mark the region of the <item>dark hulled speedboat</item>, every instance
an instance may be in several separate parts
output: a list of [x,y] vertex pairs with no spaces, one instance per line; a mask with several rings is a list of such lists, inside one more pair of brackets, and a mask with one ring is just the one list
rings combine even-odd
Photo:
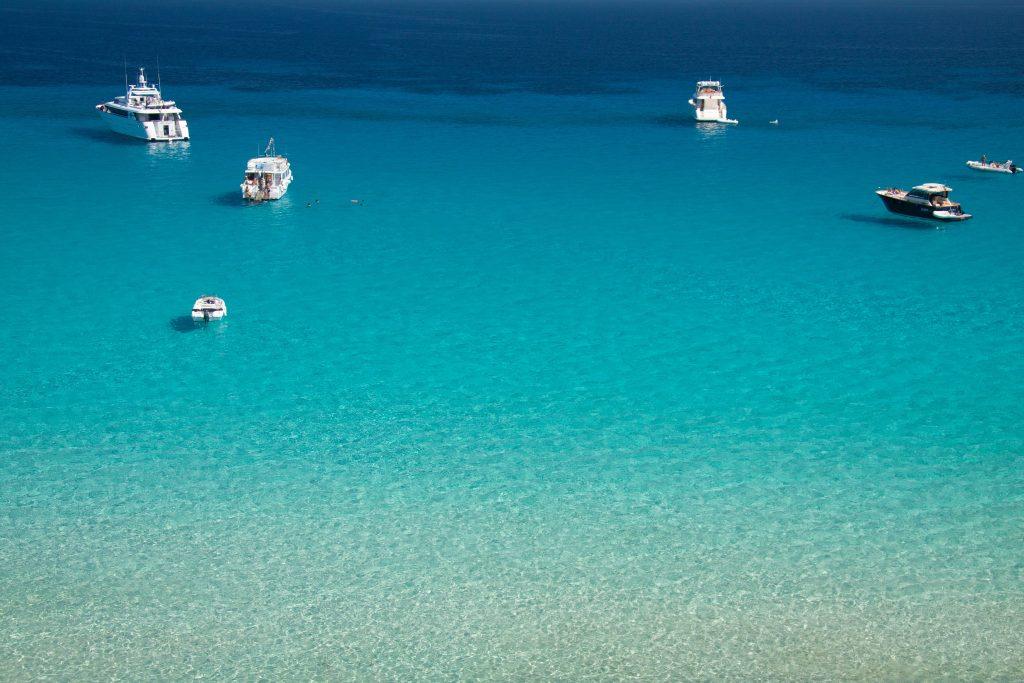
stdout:
[[937,183],[929,183],[913,187],[910,191],[893,188],[875,191],[890,212],[921,218],[944,221],[961,221],[969,219],[973,215],[963,212],[960,204],[949,200],[949,194],[953,189]]

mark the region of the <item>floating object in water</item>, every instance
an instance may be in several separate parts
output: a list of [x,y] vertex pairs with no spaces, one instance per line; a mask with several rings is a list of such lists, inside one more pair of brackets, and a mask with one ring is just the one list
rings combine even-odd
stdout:
[[779,125],[779,120],[777,119],[773,120],[772,119],[769,123],[772,125]]
[[1015,174],[1024,171],[1022,168],[1014,164],[1011,159],[1001,163],[997,162],[989,162],[986,160],[978,161],[972,160],[965,162],[967,166],[973,169],[981,171],[995,172],[1009,174]]
[[210,295],[205,295],[196,300],[193,306],[192,313],[193,320],[197,321],[208,322],[212,320],[219,320],[223,318],[227,315],[227,309],[224,300],[218,297]]
[[949,194],[953,189],[938,183],[928,183],[914,187],[909,191],[893,188],[876,191],[889,211],[895,213],[921,218],[941,220],[947,222],[963,221],[972,218],[971,214],[963,212],[960,204],[949,200]]
[[149,141],[164,141],[189,140],[189,133],[187,123],[182,117],[182,111],[176,106],[174,101],[163,100],[159,87],[147,82],[143,68],[140,68],[137,83],[128,87],[125,95],[116,97],[112,100],[95,106],[100,116],[108,126],[114,132]]
[[358,199],[352,199],[351,198],[350,203],[354,205],[358,205],[362,203],[362,200]]
[[263,156],[249,159],[245,173],[245,178],[241,184],[242,198],[257,202],[280,199],[287,191],[293,177],[288,159],[276,153],[274,141],[271,137]]
[[695,109],[695,119],[699,122],[713,122],[731,124],[738,124],[737,120],[728,118],[721,81],[697,81],[695,93],[688,103]]

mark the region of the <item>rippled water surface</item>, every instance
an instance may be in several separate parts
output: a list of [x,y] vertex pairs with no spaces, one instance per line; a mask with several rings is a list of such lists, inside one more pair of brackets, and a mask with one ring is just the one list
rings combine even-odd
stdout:
[[[1024,178],[968,172],[966,158],[1024,156],[1024,113],[1013,7],[952,15],[959,29],[943,49],[916,35],[878,52],[900,10],[713,15],[721,62],[684,50],[704,14],[636,12],[617,32],[614,14],[439,8],[298,7],[266,31],[292,48],[281,61],[246,59],[244,47],[271,8],[237,23],[217,10],[178,6],[156,33],[117,8],[66,5],[47,18],[29,5],[6,8],[0,77],[7,195],[0,239],[0,551],[0,677],[7,679],[354,678],[398,679],[1024,678],[1024,437],[1021,380],[1024,375]],[[148,145],[107,134],[91,107],[119,91],[121,53],[148,63],[147,38],[160,50],[165,93],[183,105],[194,137],[190,144]],[[909,220],[885,213],[874,188],[945,181],[976,219],[956,226]],[[272,134],[292,162],[296,179],[284,201],[252,208],[235,200],[244,163]],[[693,80],[720,76],[738,127],[695,127],[686,112]],[[192,300],[209,291],[227,299],[229,318],[198,328],[187,317]],[[984,88],[984,117],[954,93]],[[839,22],[851,27],[848,42],[823,41]],[[79,27],[56,39],[44,25]]]

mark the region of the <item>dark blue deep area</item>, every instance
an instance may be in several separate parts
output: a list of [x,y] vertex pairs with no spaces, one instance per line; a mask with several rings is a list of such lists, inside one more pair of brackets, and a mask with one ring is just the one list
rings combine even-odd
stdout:
[[157,11],[144,3],[39,3],[16,0],[0,12],[0,84],[110,83],[125,57],[130,65],[163,61],[165,75],[176,84],[218,84],[255,91],[317,87],[391,87],[420,92],[487,93],[513,91],[574,94],[615,92],[638,80],[713,73],[800,78],[814,85],[847,90],[892,86],[957,94],[962,85],[972,84],[989,92],[1024,93],[1024,52],[1018,49],[1024,20],[1022,3],[714,3],[528,4],[477,2],[328,2],[162,3]]

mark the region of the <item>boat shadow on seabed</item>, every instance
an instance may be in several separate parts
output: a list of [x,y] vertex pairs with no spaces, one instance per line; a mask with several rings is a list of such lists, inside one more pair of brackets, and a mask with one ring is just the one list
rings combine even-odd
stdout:
[[199,323],[190,316],[176,316],[169,321],[169,327],[176,332],[186,333],[195,331],[203,327],[202,323]]
[[930,222],[926,220],[900,219],[902,218],[872,216],[863,214],[840,214],[839,218],[856,222],[909,229],[922,230],[929,230],[936,229],[938,221]]
[[197,331],[205,331],[212,334],[219,334],[226,330],[229,324],[218,319],[212,319],[207,321],[195,319],[190,316],[176,316],[168,321],[169,328],[173,331],[181,333],[187,333]]
[[142,141],[117,134],[107,129],[103,129],[83,127],[70,128],[71,133],[78,136],[93,141],[118,146],[124,146],[139,147]]
[[237,207],[247,207],[254,206],[257,204],[244,198],[238,190],[229,192],[225,192],[217,195],[212,198],[212,203],[222,206]]

